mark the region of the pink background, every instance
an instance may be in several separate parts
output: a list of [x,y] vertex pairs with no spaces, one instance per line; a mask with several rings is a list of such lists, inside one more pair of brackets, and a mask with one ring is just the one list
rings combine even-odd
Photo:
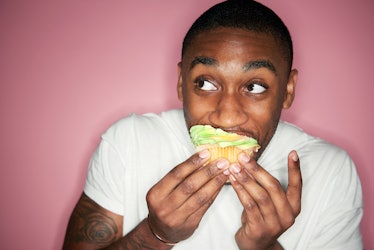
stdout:
[[[89,158],[99,140],[100,135],[110,124],[131,112],[156,112],[181,106],[176,97],[176,76],[182,38],[190,24],[200,13],[218,0],[198,0],[180,1],[170,0],[148,1],[21,1],[1,0],[0,5],[0,168],[0,249],[60,249],[66,225],[72,209],[82,190]],[[295,66],[300,72],[296,101],[291,109],[283,114],[283,118],[302,127],[307,131],[324,138],[346,149],[355,161],[362,181],[365,203],[365,212],[362,228],[366,249],[374,249],[374,201],[373,196],[374,184],[373,151],[372,147],[374,120],[372,111],[374,87],[373,77],[374,2],[367,0],[350,1],[332,0],[299,1],[295,0],[282,1],[260,0],[279,13],[291,30],[295,45]]]

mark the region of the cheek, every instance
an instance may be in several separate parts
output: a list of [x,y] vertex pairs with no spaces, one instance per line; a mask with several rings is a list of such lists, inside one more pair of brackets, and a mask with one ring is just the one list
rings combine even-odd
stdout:
[[282,109],[277,106],[278,107],[273,106],[271,110],[271,111],[268,112],[267,116],[267,120],[263,125],[262,143],[262,150],[264,150],[267,146],[271,140],[277,128],[280,117],[281,111]]
[[264,123],[264,125],[268,123],[272,123],[279,118],[282,108],[280,100],[275,96],[269,96],[269,97],[263,100],[259,101],[247,102],[248,112],[252,114],[253,119],[257,118],[258,119],[262,121],[260,122]]
[[200,124],[208,124],[208,118],[210,113],[214,110],[215,110],[216,104],[214,98],[212,98],[200,97],[196,95],[190,90],[188,91],[184,90],[183,95],[183,106],[186,122],[189,127],[193,125]]
[[273,101],[264,101],[251,105],[253,106],[247,110],[248,114],[249,112],[251,122],[257,129],[259,138],[263,146],[267,145],[273,134],[277,126],[280,116],[281,112],[281,108],[278,103],[279,102]]
[[209,120],[208,121],[209,114],[213,111],[215,106],[213,102],[209,102],[205,99],[203,100],[196,98],[188,98],[186,101],[186,98],[183,104],[186,121],[188,125],[204,124],[208,124]]

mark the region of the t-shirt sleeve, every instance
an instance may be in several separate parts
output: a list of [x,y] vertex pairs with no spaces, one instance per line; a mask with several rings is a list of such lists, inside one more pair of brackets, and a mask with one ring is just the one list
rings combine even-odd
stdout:
[[331,181],[331,186],[327,191],[327,198],[323,207],[323,212],[317,224],[317,229],[312,241],[308,249],[318,249],[335,250],[347,249],[354,250],[363,249],[362,239],[360,231],[360,222],[363,214],[362,193],[360,181],[353,162],[346,153],[340,162],[341,166],[336,172],[332,173],[334,177]]
[[124,176],[124,164],[120,154],[116,148],[111,145],[111,143],[104,139],[102,140],[91,158],[85,184],[84,191],[85,194],[98,204],[104,208],[119,215],[123,215],[123,187],[122,189],[123,181],[120,176]]

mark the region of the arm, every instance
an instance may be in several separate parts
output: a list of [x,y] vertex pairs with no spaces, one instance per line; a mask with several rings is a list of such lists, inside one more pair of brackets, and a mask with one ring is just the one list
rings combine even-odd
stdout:
[[284,192],[278,180],[273,177],[253,160],[246,155],[242,154],[239,158],[240,165],[230,167],[231,174],[230,180],[244,208],[242,216],[242,226],[238,231],[236,235],[236,242],[241,250],[262,249],[272,250],[283,249],[277,241],[278,237],[294,223],[295,219],[300,212],[301,206],[301,197],[302,183],[299,160],[296,152],[294,151],[289,154],[288,161],[288,173],[289,183],[286,192]]
[[107,247],[107,249],[169,249],[172,248],[157,240],[150,230],[146,220],[144,220],[128,234],[122,238],[122,229],[123,217],[107,210],[101,207],[83,193],[73,212],[69,222],[65,238],[63,249],[97,249]]
[[73,212],[68,226],[63,249],[96,249],[100,248],[113,249],[171,249],[171,245],[164,242],[179,242],[191,236],[197,227],[203,216],[212,203],[227,180],[227,175],[222,174],[229,164],[226,160],[220,160],[205,165],[210,156],[208,151],[204,151],[190,157],[190,158],[173,169],[155,185],[150,189],[147,195],[147,202],[149,209],[149,218],[142,221],[128,234],[122,237],[122,225],[123,217],[113,213],[99,206],[87,196],[83,194]]
[[92,249],[106,246],[114,242],[122,236],[122,223],[123,219],[122,217],[103,208],[96,203],[83,193],[73,211],[68,225],[65,237],[63,249]]

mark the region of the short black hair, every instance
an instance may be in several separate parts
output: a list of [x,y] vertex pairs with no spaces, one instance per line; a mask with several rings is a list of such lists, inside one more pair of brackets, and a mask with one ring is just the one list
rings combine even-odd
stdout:
[[182,48],[182,58],[196,36],[202,32],[211,30],[222,27],[246,29],[247,30],[259,33],[265,33],[271,35],[279,44],[283,54],[284,58],[289,65],[289,70],[291,70],[293,59],[293,46],[290,32],[280,17],[267,7],[255,1],[249,0],[228,0],[215,5],[203,13],[192,25],[184,37]]

